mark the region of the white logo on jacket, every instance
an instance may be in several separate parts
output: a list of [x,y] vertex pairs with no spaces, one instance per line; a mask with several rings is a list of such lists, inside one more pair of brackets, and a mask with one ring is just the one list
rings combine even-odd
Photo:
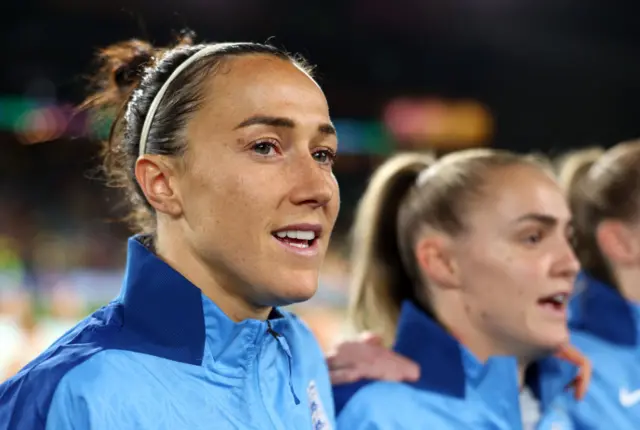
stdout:
[[620,389],[619,396],[620,402],[623,406],[628,408],[633,406],[639,402],[640,402],[640,389],[632,391],[630,391],[626,388],[622,388],[624,389]]
[[332,430],[332,428],[323,406],[321,399],[316,386],[315,381],[312,380],[308,385],[307,392],[312,421],[312,430]]

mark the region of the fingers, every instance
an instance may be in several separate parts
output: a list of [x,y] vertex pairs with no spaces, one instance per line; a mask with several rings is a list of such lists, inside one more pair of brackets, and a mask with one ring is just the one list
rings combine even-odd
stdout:
[[400,360],[400,367],[403,371],[401,380],[411,382],[416,382],[420,377],[420,368],[418,364],[402,356],[398,355],[398,360]]
[[382,347],[383,345],[383,338],[379,335],[375,333],[369,332],[365,332],[360,335],[359,339],[365,343],[369,345]]
[[579,373],[577,380],[575,394],[576,399],[580,400],[583,399],[586,394],[591,380],[592,374],[592,365],[590,361],[586,360],[580,368]]
[[412,361],[384,347],[381,336],[371,333],[364,333],[358,340],[344,342],[337,347],[326,359],[331,375],[332,382],[336,384],[342,384],[356,381],[362,379],[367,379],[391,381],[405,381],[412,382],[418,380],[420,373],[419,366]]
[[340,344],[327,357],[327,363],[330,369],[353,367],[357,367],[362,363],[370,360],[375,357],[378,348],[361,341],[348,341]]
[[576,377],[567,387],[567,389],[574,388],[574,395],[577,400],[581,400],[586,395],[592,374],[592,365],[588,358],[581,353],[578,349],[570,345],[566,345],[556,353],[556,357],[569,362],[578,367],[578,373]]
[[332,353],[326,357],[326,362],[328,367],[330,371],[339,369],[340,368],[339,363],[339,361],[337,361],[335,353]]
[[576,365],[580,365],[586,358],[585,356],[580,353],[581,352],[571,345],[565,345],[557,351],[556,356],[566,361],[568,361]]
[[338,385],[352,383],[362,379],[359,373],[358,369],[348,368],[341,368],[343,369],[330,370],[330,380],[333,385]]

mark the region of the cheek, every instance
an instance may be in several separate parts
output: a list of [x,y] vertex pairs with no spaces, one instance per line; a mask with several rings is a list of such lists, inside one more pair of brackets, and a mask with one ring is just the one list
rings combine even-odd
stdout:
[[248,221],[258,213],[263,212],[264,208],[266,182],[254,183],[260,179],[251,176],[211,170],[201,171],[193,176],[185,185],[184,194],[185,217],[191,225],[201,231],[214,230],[222,234],[239,234],[238,229],[247,230],[241,226],[253,225]]
[[501,310],[520,308],[519,304],[523,304],[531,294],[528,287],[531,283],[535,285],[537,269],[536,265],[511,250],[509,246],[495,245],[481,249],[468,248],[469,252],[465,259],[466,263],[461,269],[464,275],[464,281],[467,286],[467,290],[471,298],[471,307],[474,302],[478,305],[478,312],[491,313],[491,310]]

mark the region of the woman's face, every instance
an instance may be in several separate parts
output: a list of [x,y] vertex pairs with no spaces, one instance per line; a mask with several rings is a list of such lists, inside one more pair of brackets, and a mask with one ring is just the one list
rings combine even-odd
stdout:
[[183,174],[177,179],[181,203],[180,226],[191,252],[209,267],[221,286],[259,306],[283,305],[308,299],[316,292],[319,272],[339,209],[339,189],[331,169],[337,147],[337,139],[324,94],[315,81],[291,62],[265,55],[246,55],[225,60],[206,87],[204,105],[187,125],[188,146]]
[[469,229],[454,245],[456,263],[460,268],[463,301],[470,321],[505,351],[514,354],[530,354],[553,349],[568,341],[566,304],[579,268],[579,264],[570,246],[570,211],[560,188],[545,172],[532,166],[523,165],[500,168],[490,174],[483,188],[483,195],[465,216]]

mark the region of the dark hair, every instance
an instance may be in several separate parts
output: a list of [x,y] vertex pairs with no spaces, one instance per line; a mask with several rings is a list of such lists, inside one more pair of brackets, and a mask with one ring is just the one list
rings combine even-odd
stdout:
[[560,165],[560,179],[565,189],[574,220],[575,240],[575,251],[584,271],[595,278],[616,288],[616,282],[605,257],[600,250],[596,235],[597,226],[606,219],[629,221],[636,220],[640,212],[638,206],[640,202],[640,140],[622,142],[606,151],[599,148],[591,148],[571,153],[562,159]]
[[490,173],[498,169],[515,165],[530,165],[552,174],[550,166],[541,157],[523,156],[504,151],[487,149],[473,149],[452,153],[436,161],[431,155],[418,153],[400,154],[388,160],[374,173],[357,210],[354,225],[349,317],[356,331],[373,331],[380,334],[387,343],[392,343],[402,302],[406,300],[414,301],[428,313],[433,313],[423,290],[425,282],[418,267],[414,251],[421,228],[428,226],[453,236],[468,228],[464,215],[475,200],[482,197],[487,179]]
[[95,90],[81,105],[81,109],[90,109],[102,115],[116,115],[108,138],[103,147],[103,165],[108,185],[123,189],[133,209],[127,218],[134,230],[147,233],[155,231],[155,218],[152,207],[147,201],[135,177],[134,170],[139,153],[141,132],[151,104],[165,82],[182,63],[205,47],[216,46],[216,50],[197,60],[183,71],[171,82],[154,115],[148,135],[145,153],[172,156],[182,156],[186,148],[185,127],[192,114],[201,107],[204,97],[203,90],[204,84],[217,70],[223,61],[233,56],[257,54],[269,55],[292,63],[311,76],[312,69],[304,59],[270,45],[253,43],[192,44],[192,34],[180,38],[176,44],[167,48],[156,48],[144,41],[132,40],[115,44],[100,51],[98,56],[101,66],[92,81]]

